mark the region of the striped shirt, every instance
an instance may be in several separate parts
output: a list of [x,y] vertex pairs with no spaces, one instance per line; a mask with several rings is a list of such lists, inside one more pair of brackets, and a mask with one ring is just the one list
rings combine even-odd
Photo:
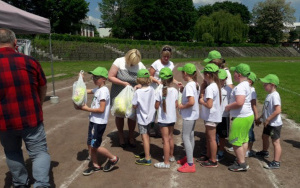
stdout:
[[44,86],[47,82],[43,71],[40,64],[36,60],[29,56],[24,55],[16,52],[13,48],[0,48],[0,131],[13,130],[21,130],[25,128],[38,126],[39,124],[43,122],[43,114],[38,91],[40,86]]

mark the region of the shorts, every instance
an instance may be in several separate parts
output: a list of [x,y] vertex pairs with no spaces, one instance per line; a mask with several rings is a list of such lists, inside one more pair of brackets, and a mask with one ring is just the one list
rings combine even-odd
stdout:
[[102,142],[102,137],[106,128],[106,124],[99,124],[91,122],[89,123],[88,136],[87,141],[87,145],[89,145],[93,148],[99,148]]
[[274,126],[266,125],[268,126],[264,127],[263,134],[267,135],[271,137],[271,139],[275,140],[280,138],[281,131],[282,125],[278,126]]
[[151,127],[151,123],[147,125],[144,125],[138,124],[139,132],[141,134],[149,134],[150,132]]
[[217,123],[209,121],[204,121],[204,125],[206,126],[217,127]]
[[254,131],[254,123],[253,123],[249,131],[249,141],[247,142],[253,143],[255,140],[255,135],[253,129]]
[[222,117],[222,122],[217,125],[216,133],[218,134],[220,138],[227,138],[229,134],[230,120],[230,118],[228,117]]
[[254,115],[250,115],[252,116],[244,117],[238,117],[234,118],[234,119],[231,126],[229,136],[229,141],[232,145],[237,146],[241,146],[249,141],[249,131],[253,123],[254,119]]
[[174,123],[162,123],[158,122],[158,126],[161,127],[167,127],[174,126],[175,125],[175,121]]

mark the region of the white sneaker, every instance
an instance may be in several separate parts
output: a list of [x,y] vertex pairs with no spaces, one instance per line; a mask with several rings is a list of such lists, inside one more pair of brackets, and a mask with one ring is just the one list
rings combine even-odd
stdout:
[[[172,162],[176,161],[175,160],[175,157],[173,156],[171,157],[169,157],[169,161]],[[164,159],[164,156],[161,157]]]
[[162,168],[169,169],[170,168],[170,164],[166,164],[163,162],[158,162],[160,163],[156,163],[153,165],[157,168]]

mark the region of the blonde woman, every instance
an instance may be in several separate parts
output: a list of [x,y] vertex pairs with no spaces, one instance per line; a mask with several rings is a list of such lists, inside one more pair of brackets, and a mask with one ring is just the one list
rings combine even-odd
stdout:
[[[136,85],[137,73],[140,69],[145,69],[145,67],[141,61],[141,55],[138,49],[131,49],[126,53],[125,57],[121,57],[116,59],[112,65],[109,71],[108,75],[108,79],[112,82],[111,93],[111,104],[113,103],[114,99],[125,87],[125,86],[130,85],[134,87]],[[125,148],[126,146],[123,130],[124,128],[124,117],[119,117],[115,116],[115,122],[118,130],[119,142],[120,147]],[[128,143],[130,147],[136,147],[134,136],[134,132],[136,124],[136,121],[128,118],[129,140],[128,138],[129,143]]]

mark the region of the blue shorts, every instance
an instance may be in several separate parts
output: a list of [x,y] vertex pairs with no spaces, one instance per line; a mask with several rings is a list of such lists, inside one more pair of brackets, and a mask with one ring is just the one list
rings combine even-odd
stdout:
[[89,123],[88,136],[87,141],[87,145],[89,145],[93,148],[99,148],[102,142],[102,137],[106,128],[106,124],[98,124],[91,122]]
[[158,126],[161,127],[165,127],[174,126],[175,125],[175,121],[174,123],[162,123],[158,122]]
[[252,143],[255,141],[255,135],[253,129],[254,131],[254,123],[253,123],[249,131],[249,142]]

